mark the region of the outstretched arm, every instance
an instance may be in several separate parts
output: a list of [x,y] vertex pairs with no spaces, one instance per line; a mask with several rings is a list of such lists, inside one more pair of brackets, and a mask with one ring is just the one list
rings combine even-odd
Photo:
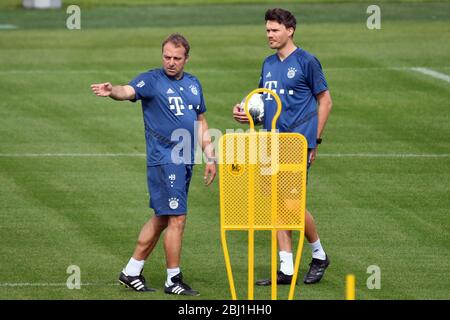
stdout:
[[133,100],[135,97],[135,89],[129,85],[125,85],[121,86],[122,85],[113,86],[111,83],[107,82],[108,83],[92,84],[91,87],[92,91],[98,96],[105,97],[110,97],[115,100]]

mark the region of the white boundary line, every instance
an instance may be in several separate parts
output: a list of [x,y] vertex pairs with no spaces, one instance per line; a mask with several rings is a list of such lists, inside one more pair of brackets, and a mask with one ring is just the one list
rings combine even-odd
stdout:
[[384,154],[362,153],[349,153],[343,154],[341,153],[337,154],[333,154],[321,153],[319,152],[317,156],[320,158],[321,157],[356,157],[379,158],[441,158],[450,157],[450,154]]
[[10,24],[0,24],[0,30],[8,30],[17,29],[18,27],[16,25]]
[[144,157],[147,155],[143,153],[0,153],[0,157]]
[[443,73],[438,72],[428,68],[417,67],[415,68],[411,68],[412,71],[414,71],[430,76],[438,79],[443,80],[449,83],[450,83],[450,76],[447,75]]
[[[67,287],[67,283],[0,283],[0,288],[3,287]],[[81,283],[80,286],[116,286],[121,285],[118,283]]]
[[[96,158],[106,157],[104,158],[115,157],[144,157],[147,155],[143,153],[0,153],[0,158],[22,158],[45,157],[84,157],[88,158],[90,157]],[[318,152],[318,157],[354,157],[377,158],[443,158],[450,157],[450,154],[445,153],[441,154],[424,154],[402,153],[335,153],[337,154],[329,153],[322,153]]]

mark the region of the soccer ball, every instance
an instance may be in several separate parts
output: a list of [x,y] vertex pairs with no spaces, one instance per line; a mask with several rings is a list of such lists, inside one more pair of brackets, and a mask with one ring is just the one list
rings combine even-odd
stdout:
[[[248,104],[248,108],[249,112],[253,119],[255,125],[260,124],[263,122],[264,116],[264,104],[263,95],[261,94],[253,94],[250,99],[249,103]],[[244,109],[246,98],[244,98],[241,103],[240,106],[241,111],[245,111]]]

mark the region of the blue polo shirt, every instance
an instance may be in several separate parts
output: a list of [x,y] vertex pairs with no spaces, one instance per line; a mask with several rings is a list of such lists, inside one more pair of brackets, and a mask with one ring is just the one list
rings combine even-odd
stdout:
[[180,80],[166,75],[162,67],[141,74],[128,83],[135,89],[136,95],[135,100],[141,100],[145,127],[147,159],[147,165],[152,166],[173,163],[193,164],[195,148],[194,142],[195,130],[195,122],[199,114],[206,112],[206,108],[201,85],[197,78],[190,74],[185,72]]
[[[316,96],[323,91],[328,90],[328,86],[319,61],[317,58],[301,48],[298,48],[281,62],[277,54],[267,57],[263,63],[259,87],[271,89],[278,94],[282,103],[282,111],[275,127],[281,132],[297,132],[305,136],[308,142],[308,148],[315,148],[316,144],[318,120],[317,113],[317,101]],[[264,93],[265,106],[264,129],[270,130],[271,126],[272,120],[276,112],[276,101],[270,94]]]

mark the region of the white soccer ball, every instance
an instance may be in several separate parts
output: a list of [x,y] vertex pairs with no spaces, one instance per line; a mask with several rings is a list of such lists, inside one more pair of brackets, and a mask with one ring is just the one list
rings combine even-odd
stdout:
[[[261,94],[253,94],[251,97],[247,107],[248,107],[249,112],[253,119],[255,125],[260,124],[263,122],[264,116],[264,104],[263,95]],[[244,111],[246,96],[242,101],[240,107],[242,112],[243,111]]]

